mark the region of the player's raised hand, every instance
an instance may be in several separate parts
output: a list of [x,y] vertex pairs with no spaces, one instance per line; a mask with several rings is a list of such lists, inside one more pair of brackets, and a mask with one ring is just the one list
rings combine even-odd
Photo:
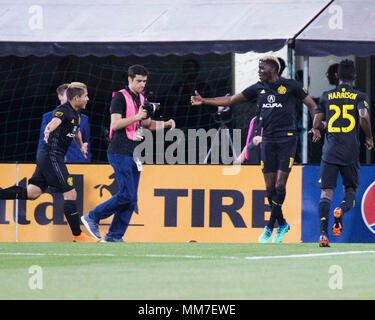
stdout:
[[202,98],[198,92],[199,91],[195,90],[195,96],[191,96],[191,104],[194,105],[201,105],[202,103]]

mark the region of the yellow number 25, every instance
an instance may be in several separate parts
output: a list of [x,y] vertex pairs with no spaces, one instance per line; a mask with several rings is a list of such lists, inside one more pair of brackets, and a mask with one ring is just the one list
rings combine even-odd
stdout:
[[[342,114],[342,115],[341,114],[341,110],[339,106],[335,105],[330,105],[328,110],[332,110],[335,112],[328,122],[328,132],[342,132],[346,133],[351,131],[354,129],[356,122],[354,116],[348,113],[348,110],[352,110],[354,109],[354,105],[343,105]],[[350,123],[347,127],[337,127],[333,126],[334,122],[341,116],[344,119],[348,119]]]

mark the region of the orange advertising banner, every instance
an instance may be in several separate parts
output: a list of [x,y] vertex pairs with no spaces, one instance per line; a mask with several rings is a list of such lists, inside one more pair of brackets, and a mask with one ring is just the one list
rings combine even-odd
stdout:
[[[242,166],[235,170],[231,166],[208,165],[143,165],[138,192],[138,205],[123,240],[131,242],[185,242],[191,240],[202,242],[256,242],[270,216],[263,177],[259,166]],[[64,216],[62,194],[45,193],[36,200],[0,200],[0,241],[46,242],[53,241],[72,241],[71,233]],[[108,165],[84,165],[72,164],[67,166],[77,192],[77,205],[79,213],[84,214],[109,198],[118,191],[112,167]],[[282,212],[292,228],[284,237],[284,242],[301,242],[301,201],[302,167],[295,166],[290,175],[287,186],[287,193]],[[16,184],[17,164],[0,164],[1,179],[0,187],[4,188]],[[35,164],[18,164],[19,185],[26,186],[35,168]],[[112,216],[100,222],[100,230],[103,237],[106,233],[112,220]],[[18,224],[15,223],[16,209],[18,210]],[[82,230],[86,231],[82,225]]]

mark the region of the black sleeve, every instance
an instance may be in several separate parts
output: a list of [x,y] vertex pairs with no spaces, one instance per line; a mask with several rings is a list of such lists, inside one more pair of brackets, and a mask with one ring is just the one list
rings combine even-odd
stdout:
[[242,93],[248,101],[254,101],[257,97],[257,88],[256,84],[249,87],[242,91]]
[[357,109],[359,110],[364,108],[368,108],[369,110],[369,101],[368,96],[364,93],[360,93],[357,98],[358,102],[357,105]]
[[124,118],[126,115],[126,104],[125,99],[122,93],[121,92],[117,92],[113,98],[112,98],[110,106],[110,114],[116,113],[121,114]]
[[326,94],[325,93],[320,97],[319,102],[316,108],[315,112],[316,114],[319,113],[324,113],[325,115],[326,111],[326,101],[327,101],[325,97],[326,97]]
[[295,80],[292,80],[294,91],[296,97],[301,100],[305,99],[308,95],[308,91],[305,89],[301,83]]
[[57,117],[55,118],[59,118],[62,122],[63,121],[67,119],[70,120],[69,117],[69,112],[67,108],[63,105],[60,105],[53,111],[52,118]]

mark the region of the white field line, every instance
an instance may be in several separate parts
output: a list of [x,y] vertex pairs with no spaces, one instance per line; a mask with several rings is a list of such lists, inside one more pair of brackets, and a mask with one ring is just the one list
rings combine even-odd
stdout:
[[179,255],[157,254],[131,255],[124,254],[124,255],[111,254],[92,253],[77,253],[73,254],[65,253],[39,253],[17,252],[0,252],[0,255],[21,256],[63,256],[80,257],[84,256],[101,257],[138,257],[161,258],[167,258],[174,259],[172,258],[195,259],[220,259],[243,260],[255,260],[278,259],[305,258],[320,257],[343,255],[370,254],[374,254],[375,250],[368,250],[366,251],[354,251],[332,252],[321,253],[299,254],[288,255],[268,256],[249,256],[245,257],[227,256],[212,256],[190,255]]

